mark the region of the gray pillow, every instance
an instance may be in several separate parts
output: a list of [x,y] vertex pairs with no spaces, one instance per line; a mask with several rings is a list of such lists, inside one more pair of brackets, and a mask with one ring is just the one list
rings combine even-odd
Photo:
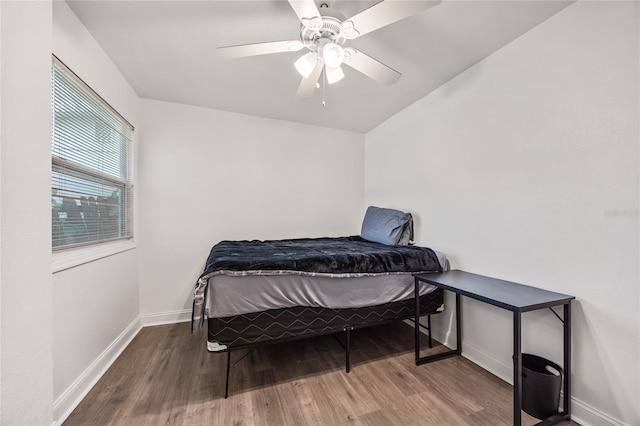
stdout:
[[361,230],[361,237],[369,241],[390,245],[397,245],[401,242],[406,245],[409,239],[406,232],[403,239],[403,233],[412,222],[410,215],[398,210],[370,206],[366,211]]

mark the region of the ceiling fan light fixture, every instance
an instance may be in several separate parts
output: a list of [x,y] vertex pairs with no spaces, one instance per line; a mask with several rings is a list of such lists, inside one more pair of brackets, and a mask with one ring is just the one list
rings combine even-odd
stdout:
[[308,52],[297,60],[293,65],[303,78],[308,79],[316,65],[317,61],[317,56],[315,52]]
[[326,75],[327,81],[328,84],[332,84],[337,82],[341,80],[345,76],[344,73],[339,65],[336,67],[329,67],[328,64],[325,68]]
[[294,62],[295,67],[302,77],[296,97],[306,98],[312,95],[322,74],[324,73],[323,83],[333,84],[345,77],[341,67],[342,63],[370,78],[387,86],[397,82],[402,74],[360,51],[350,47],[342,48],[346,42],[414,15],[426,9],[440,4],[443,0],[424,0],[406,1],[384,0],[376,1],[374,5],[352,16],[347,20],[342,12],[332,8],[333,4],[336,0],[287,0],[299,20],[300,26],[299,40],[290,40],[217,47],[219,55],[228,58],[235,58],[301,50],[306,47],[309,51]]
[[339,45],[335,43],[329,43],[325,44],[322,48],[322,56],[327,67],[331,68],[335,68],[340,66],[343,62],[344,58],[344,49]]

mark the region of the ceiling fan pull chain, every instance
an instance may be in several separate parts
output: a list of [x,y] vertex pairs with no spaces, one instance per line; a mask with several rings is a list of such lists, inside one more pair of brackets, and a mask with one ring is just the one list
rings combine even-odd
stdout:
[[326,83],[325,85],[326,77],[326,71],[323,70],[322,87],[322,106],[324,107],[326,106],[325,97],[325,89]]

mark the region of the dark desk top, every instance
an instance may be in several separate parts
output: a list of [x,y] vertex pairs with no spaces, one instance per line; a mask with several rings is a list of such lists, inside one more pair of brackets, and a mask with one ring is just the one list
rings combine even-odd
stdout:
[[447,272],[435,273],[413,274],[417,279],[460,294],[475,299],[512,311],[524,312],[564,304],[576,298],[574,296],[566,295],[512,282],[501,280],[457,270],[452,270]]

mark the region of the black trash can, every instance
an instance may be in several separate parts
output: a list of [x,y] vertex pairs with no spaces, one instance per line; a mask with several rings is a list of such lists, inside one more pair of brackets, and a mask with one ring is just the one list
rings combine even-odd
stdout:
[[562,376],[563,372],[562,368],[553,362],[541,357],[530,354],[522,354],[522,408],[528,414],[541,420],[545,419],[558,413]]

